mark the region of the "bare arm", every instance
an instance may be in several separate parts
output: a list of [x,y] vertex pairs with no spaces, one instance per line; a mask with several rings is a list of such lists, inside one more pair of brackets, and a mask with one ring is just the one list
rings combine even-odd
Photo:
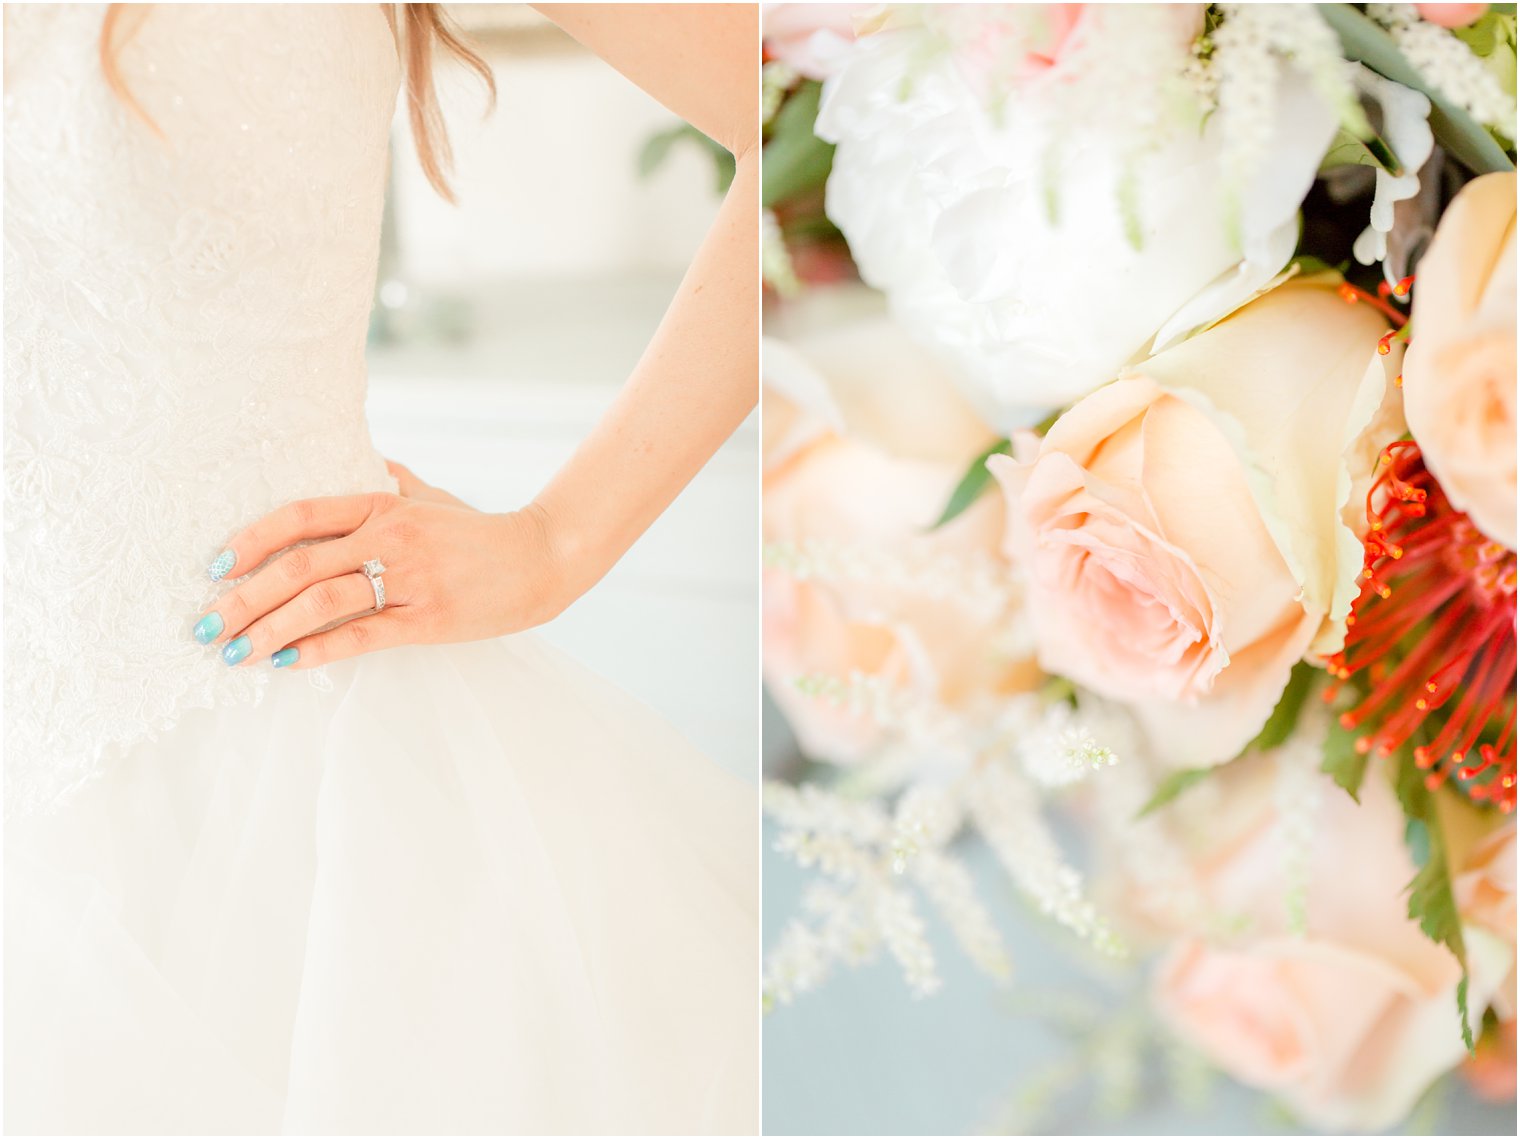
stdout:
[[754,5],[584,5],[534,6],[681,117],[736,154],[737,176],[650,344],[612,406],[534,503],[561,568],[566,595],[556,607],[563,607],[597,582],[669,505],[755,405],[757,398],[759,157],[758,136],[758,12]]
[[[610,409],[530,506],[507,514],[483,514],[393,465],[402,491],[305,500],[284,505],[237,534],[211,565],[212,577],[248,574],[194,625],[195,639],[220,648],[229,666],[263,661],[298,670],[396,645],[473,640],[514,632],[548,621],[598,581],[683,489],[757,402],[759,157],[758,136],[758,16],[753,5],[548,5],[541,10],[659,100],[737,155],[735,180],[654,337]],[[371,558],[384,563],[385,609],[373,611],[379,594],[358,568]],[[329,539],[308,547],[292,548],[303,539]]]
[[611,4],[541,4],[532,6],[676,114],[738,156],[755,148],[759,138],[759,6],[750,4]]

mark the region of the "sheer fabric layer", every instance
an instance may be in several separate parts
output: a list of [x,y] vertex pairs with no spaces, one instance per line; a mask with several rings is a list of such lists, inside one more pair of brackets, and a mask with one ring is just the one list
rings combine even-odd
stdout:
[[292,684],[257,706],[189,713],[173,733],[128,755],[57,814],[22,819],[8,828],[5,903],[6,1132],[358,1132],[407,1133],[754,1132],[757,1122],[756,820],[753,791],[709,763],[644,708],[529,636],[463,646],[406,648],[333,667],[333,692]]

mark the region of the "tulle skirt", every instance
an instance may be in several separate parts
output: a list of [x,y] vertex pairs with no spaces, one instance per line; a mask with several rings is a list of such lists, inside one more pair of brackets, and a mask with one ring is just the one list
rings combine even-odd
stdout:
[[6,830],[4,1111],[7,1132],[754,1133],[758,1126],[757,821],[754,790],[711,764],[647,709],[529,635],[473,644],[400,648],[329,667],[334,689],[323,693],[293,675],[273,678],[260,705],[188,713],[173,730],[121,760],[56,813],[14,821]]

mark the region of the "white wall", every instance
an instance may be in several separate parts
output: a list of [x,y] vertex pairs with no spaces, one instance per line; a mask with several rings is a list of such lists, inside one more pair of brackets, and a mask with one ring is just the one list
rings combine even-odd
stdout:
[[425,182],[406,127],[403,99],[397,121],[395,199],[406,272],[416,283],[601,276],[677,271],[686,264],[717,208],[709,159],[693,146],[673,149],[666,166],[645,182],[636,175],[636,159],[645,138],[678,123],[674,115],[541,17],[519,5],[455,5],[472,25],[507,25],[507,29],[481,35],[481,47],[496,76],[498,109],[483,121],[484,89],[471,72],[449,61],[439,66],[437,87],[456,157],[453,186],[461,204],[451,208]]

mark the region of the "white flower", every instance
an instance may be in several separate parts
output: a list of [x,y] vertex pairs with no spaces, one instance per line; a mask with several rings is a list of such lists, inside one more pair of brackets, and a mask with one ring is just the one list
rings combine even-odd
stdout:
[[855,18],[872,7],[868,4],[770,3],[762,5],[762,33],[768,53],[802,76],[821,80],[831,73],[834,65],[848,50]]
[[865,281],[887,292],[897,317],[918,338],[941,349],[956,363],[981,414],[1000,429],[1029,424],[1105,382],[1158,337],[1171,340],[1232,310],[1268,282],[1290,260],[1296,239],[1296,213],[1337,125],[1338,109],[1297,62],[1273,54],[1254,104],[1261,160],[1247,175],[1223,159],[1229,128],[1222,111],[1203,122],[1191,44],[1202,23],[1200,9],[1175,6],[1089,6],[1048,57],[1032,49],[1042,34],[1024,8],[979,7],[952,12],[930,9],[915,18],[894,11],[878,30],[862,36],[826,85],[816,131],[838,145],[827,191],[827,213],[844,232]]
[[1384,78],[1359,65],[1355,73],[1355,81],[1359,89],[1379,102],[1382,109],[1382,135],[1398,160],[1402,173],[1396,176],[1380,166],[1376,169],[1376,186],[1369,225],[1354,243],[1353,254],[1364,266],[1383,261],[1388,251],[1388,235],[1394,228],[1396,203],[1415,197],[1420,187],[1419,172],[1431,155],[1435,143],[1428,121],[1430,102],[1423,94]]

